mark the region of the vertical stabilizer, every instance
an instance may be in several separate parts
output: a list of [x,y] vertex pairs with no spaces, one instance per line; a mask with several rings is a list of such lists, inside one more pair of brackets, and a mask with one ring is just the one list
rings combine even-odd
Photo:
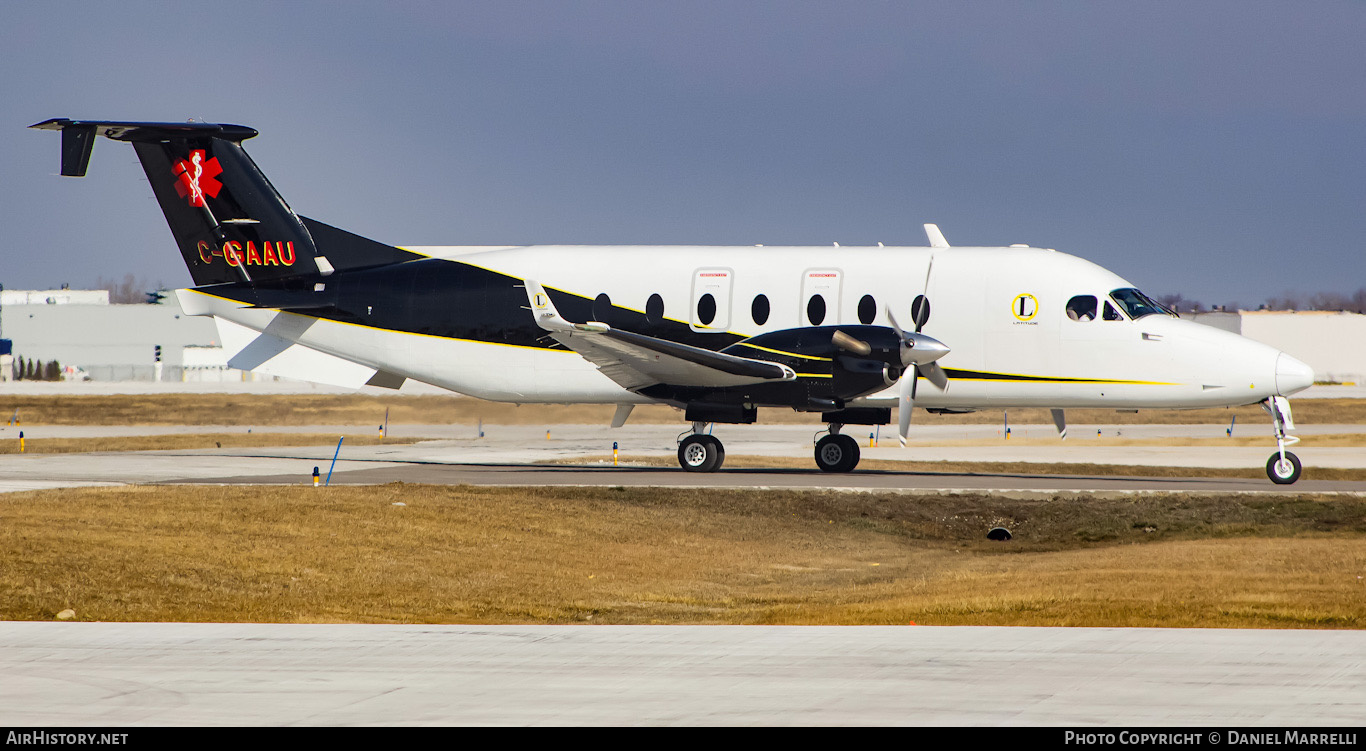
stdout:
[[[96,135],[132,144],[196,286],[233,282],[259,282],[296,277],[326,275],[338,270],[400,262],[420,256],[309,220],[309,225],[289,207],[244,149],[241,142],[258,134],[254,129],[231,124],[82,121],[55,118],[31,127],[62,132],[62,175],[84,176]],[[310,230],[325,233],[327,241],[319,243]]]

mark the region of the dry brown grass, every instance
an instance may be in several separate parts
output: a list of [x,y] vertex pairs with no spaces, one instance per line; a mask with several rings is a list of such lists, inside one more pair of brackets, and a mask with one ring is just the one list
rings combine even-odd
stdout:
[[[288,395],[163,394],[155,395],[6,396],[0,399],[0,416],[7,418],[18,410],[22,423],[58,425],[376,425],[382,422],[387,408],[391,424],[472,424],[479,420],[494,424],[609,424],[615,407],[608,405],[512,405],[454,396]],[[1228,424],[1236,414],[1239,424],[1266,424],[1270,421],[1259,406],[1225,409],[1150,411],[1134,413],[1094,409],[1067,410],[1070,424]],[[1294,415],[1299,424],[1366,424],[1366,400],[1338,399],[1295,400]],[[999,424],[1003,418],[1000,409],[962,415],[916,414],[917,424]],[[665,406],[647,405],[637,407],[630,420],[638,424],[682,423],[682,412]],[[780,409],[763,409],[760,414],[761,422],[779,424],[819,424],[819,415]],[[1046,409],[1013,409],[1009,411],[1011,425],[1052,424]]]
[[[48,619],[68,607],[81,619],[264,622],[1000,624],[1102,626],[1363,627],[1366,615],[1366,499],[1350,497],[1137,496],[1117,501],[1079,495],[1026,502],[975,495],[915,496],[768,491],[440,487],[394,484],[364,488],[131,487],[14,493],[0,497],[0,619]],[[1000,524],[1016,533],[1010,543],[987,542],[985,531]]]
[[[334,445],[342,435],[306,433],[214,433],[135,436],[117,436],[86,438],[61,438],[25,439],[24,453],[70,453],[111,452],[223,448],[319,446]],[[376,435],[344,435],[346,445],[409,444],[422,440],[418,438],[382,438]],[[15,438],[0,439],[0,454],[20,453],[19,441]]]

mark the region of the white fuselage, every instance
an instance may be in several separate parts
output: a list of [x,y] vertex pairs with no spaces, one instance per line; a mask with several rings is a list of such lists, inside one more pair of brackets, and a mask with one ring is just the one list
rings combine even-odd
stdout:
[[[1301,390],[1313,380],[1308,367],[1272,348],[1231,333],[1159,313],[1135,318],[1073,320],[1064,309],[1073,298],[1092,295],[1103,308],[1113,290],[1134,286],[1109,271],[1072,255],[1033,248],[982,248],[623,246],[533,246],[501,248],[406,248],[436,258],[446,258],[590,298],[606,293],[613,305],[644,312],[652,294],[663,298],[665,318],[688,324],[693,331],[750,335],[818,324],[888,324],[888,307],[902,326],[913,327],[912,301],[923,293],[930,302],[930,317],[921,330],[952,349],[939,362],[951,376],[946,390],[921,382],[915,404],[929,408],[1047,407],[1172,408],[1247,404]],[[192,313],[210,314],[364,366],[485,399],[518,402],[637,403],[651,400],[623,389],[577,353],[406,333],[252,308],[201,293],[192,295]],[[859,400],[863,404],[892,406],[897,398],[893,389]],[[699,300],[708,293],[717,304],[708,324],[699,313]],[[760,323],[752,315],[758,295],[766,297],[769,315]],[[813,296],[826,311],[822,321],[809,318]]]

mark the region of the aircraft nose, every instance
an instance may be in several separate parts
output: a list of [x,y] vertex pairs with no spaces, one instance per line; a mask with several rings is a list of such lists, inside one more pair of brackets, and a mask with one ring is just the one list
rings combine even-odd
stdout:
[[1277,358],[1276,373],[1277,393],[1282,396],[1287,396],[1305,390],[1314,383],[1314,372],[1310,366],[1282,352]]

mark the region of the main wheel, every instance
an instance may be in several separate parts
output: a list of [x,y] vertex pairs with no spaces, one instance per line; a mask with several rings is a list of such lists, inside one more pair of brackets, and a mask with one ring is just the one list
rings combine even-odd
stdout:
[[849,436],[842,434],[824,436],[817,444],[815,450],[815,458],[817,465],[822,471],[829,472],[843,473],[852,471],[858,464],[860,457],[860,451],[856,440]]
[[683,440],[678,449],[678,457],[681,467],[687,471],[698,472],[712,472],[718,470],[724,460],[724,450],[719,440],[711,436],[693,434]]
[[1279,453],[1273,454],[1267,462],[1266,469],[1269,478],[1276,484],[1291,484],[1296,482],[1302,474],[1302,464],[1296,455],[1285,451],[1283,462]]

